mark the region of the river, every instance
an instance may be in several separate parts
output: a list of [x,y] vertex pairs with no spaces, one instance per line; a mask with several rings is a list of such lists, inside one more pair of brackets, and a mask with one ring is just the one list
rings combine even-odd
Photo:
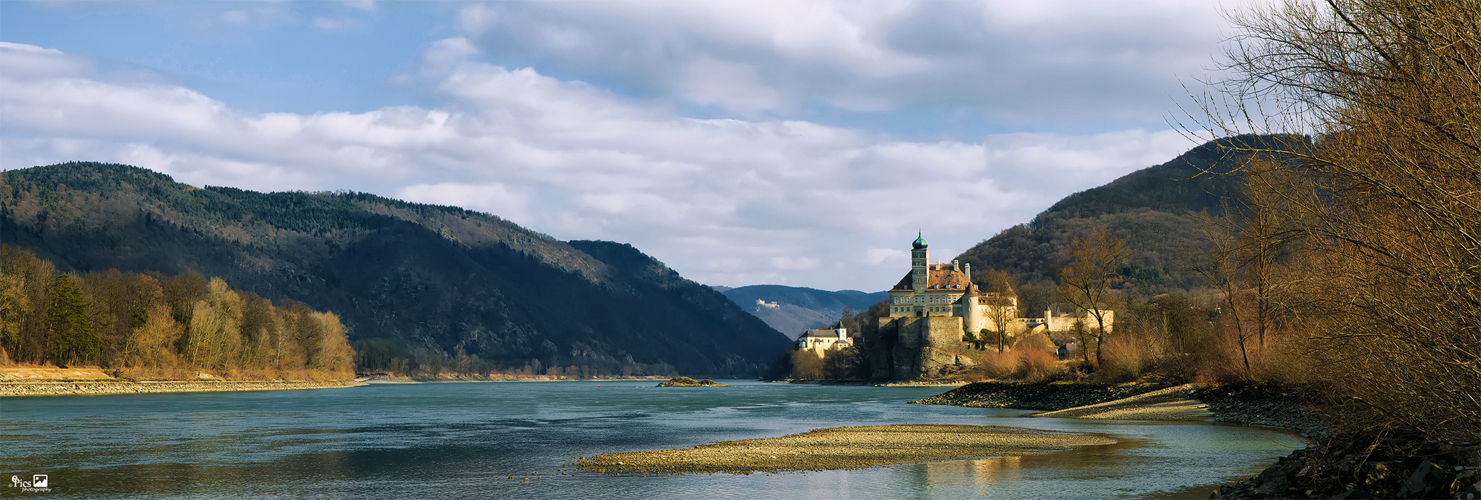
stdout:
[[[649,500],[707,498],[1204,498],[1219,483],[1253,474],[1304,443],[1297,437],[1262,429],[1190,423],[1119,422],[1023,417],[1024,411],[904,404],[945,391],[937,388],[793,385],[730,380],[734,388],[656,388],[656,381],[582,382],[388,384],[329,390],[0,399],[0,496],[119,498],[596,498]],[[1013,426],[1106,435],[1120,442],[1049,455],[905,465],[863,470],[741,475],[617,476],[571,470],[576,457],[615,452],[692,446],[714,441],[778,436],[824,427],[907,423],[950,423]],[[51,493],[22,493],[11,485],[11,476],[27,479],[46,473]]]

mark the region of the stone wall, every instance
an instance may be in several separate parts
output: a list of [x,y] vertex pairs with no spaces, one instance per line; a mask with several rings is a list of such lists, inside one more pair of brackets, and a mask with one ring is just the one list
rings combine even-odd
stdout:
[[963,317],[914,317],[880,318],[879,329],[882,341],[893,337],[894,343],[887,348],[877,349],[871,359],[873,379],[914,380],[924,374],[937,372],[947,365],[955,364],[966,345],[963,341]]

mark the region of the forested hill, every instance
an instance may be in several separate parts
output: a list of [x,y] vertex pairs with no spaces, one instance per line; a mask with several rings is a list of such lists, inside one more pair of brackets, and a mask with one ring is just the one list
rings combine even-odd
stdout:
[[156,271],[169,275],[191,272],[224,278],[231,286],[275,300],[291,299],[340,314],[359,353],[362,369],[380,369],[398,363],[434,369],[463,352],[501,369],[585,374],[664,374],[675,371],[704,376],[738,376],[756,373],[788,346],[788,339],[708,287],[689,281],[631,246],[607,242],[563,242],[494,216],[451,207],[409,203],[362,193],[255,192],[223,187],[198,188],[174,182],[169,176],[124,164],[70,163],[0,173],[0,241],[31,250],[64,270]]
[[974,269],[1009,270],[1019,282],[1032,287],[1054,281],[1053,267],[1069,260],[1065,252],[1070,241],[1088,233],[1092,226],[1107,225],[1117,237],[1126,241],[1131,254],[1130,262],[1123,270],[1127,285],[1151,293],[1202,286],[1201,279],[1186,268],[1189,254],[1203,249],[1200,225],[1193,213],[1221,211],[1221,203],[1236,185],[1234,177],[1215,175],[1197,175],[1206,171],[1223,171],[1241,159],[1241,154],[1230,150],[1228,146],[1257,147],[1279,138],[1263,136],[1238,136],[1205,143],[1167,162],[1130,173],[1107,184],[1065,197],[1027,223],[1010,228],[964,252],[957,258],[972,264]]
[[807,329],[823,327],[839,320],[846,308],[856,312],[866,310],[889,295],[885,292],[867,293],[853,290],[827,291],[809,288],[778,285],[753,285],[724,290],[724,294],[737,304],[794,340]]

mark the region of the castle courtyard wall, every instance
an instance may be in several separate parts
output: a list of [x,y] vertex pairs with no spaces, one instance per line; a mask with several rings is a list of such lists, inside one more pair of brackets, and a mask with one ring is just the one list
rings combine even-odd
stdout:
[[937,372],[946,366],[955,364],[966,345],[963,341],[963,318],[946,316],[880,318],[880,330],[892,329],[896,337],[887,364],[889,368],[888,375],[881,368],[882,355],[870,360],[875,363],[874,377],[901,380],[917,379],[924,374]]

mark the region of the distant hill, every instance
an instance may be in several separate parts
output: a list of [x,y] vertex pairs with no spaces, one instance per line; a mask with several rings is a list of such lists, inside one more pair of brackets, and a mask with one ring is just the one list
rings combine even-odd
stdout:
[[837,291],[826,291],[809,288],[774,285],[754,285],[723,290],[724,295],[752,314],[760,318],[775,329],[795,340],[807,329],[818,328],[837,321],[845,308],[851,308],[855,311],[863,311],[888,296],[887,291],[869,293],[851,290]]
[[628,244],[597,241],[563,242],[491,215],[451,207],[409,203],[362,193],[255,192],[226,187],[199,188],[174,182],[169,176],[124,164],[70,163],[0,173],[0,242],[25,248],[67,270],[157,271],[169,275],[193,272],[224,278],[231,286],[275,300],[287,298],[339,314],[363,359],[390,361],[398,357],[438,366],[462,352],[505,369],[571,374],[680,373],[704,376],[744,376],[757,373],[790,345],[787,338],[708,287],[686,279]]
[[[1010,270],[1020,283],[1043,286],[1054,282],[1054,268],[1068,261],[1066,250],[1071,240],[1084,235],[1095,225],[1107,225],[1116,236],[1127,241],[1132,257],[1123,271],[1126,286],[1146,294],[1204,286],[1200,278],[1186,268],[1190,254],[1204,250],[1199,223],[1193,214],[1222,211],[1221,204],[1237,185],[1235,177],[1198,174],[1208,171],[1224,171],[1241,159],[1243,154],[1229,150],[1230,145],[1259,146],[1282,138],[1265,136],[1237,136],[1202,144],[1170,161],[1130,173],[1107,184],[1065,197],[1037,216],[1031,222],[1010,228],[964,251],[957,259],[972,264],[974,269]],[[1023,304],[1027,312],[1044,304]]]

